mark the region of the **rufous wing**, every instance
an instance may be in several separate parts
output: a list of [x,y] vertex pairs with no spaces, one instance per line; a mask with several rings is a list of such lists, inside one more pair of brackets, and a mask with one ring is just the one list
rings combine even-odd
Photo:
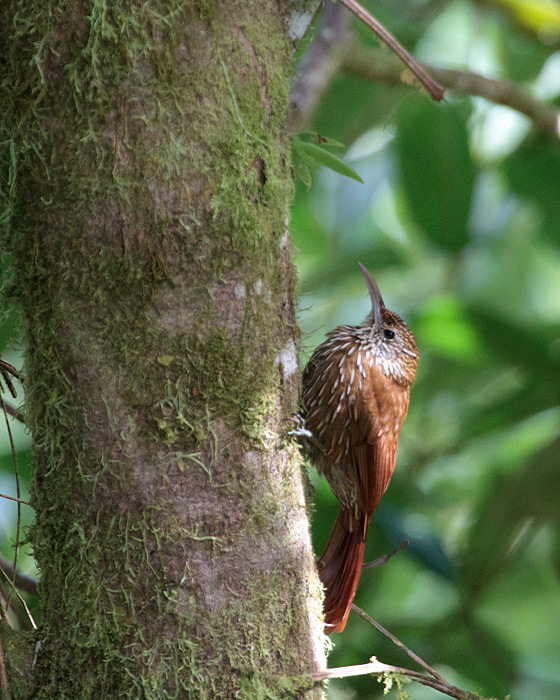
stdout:
[[389,483],[394,469],[398,436],[389,430],[389,425],[395,421],[387,422],[387,416],[380,415],[377,395],[386,388],[372,381],[356,400],[352,408],[352,468],[355,473],[358,497],[356,507],[357,514],[371,516],[377,507]]
[[353,454],[358,481],[360,485],[358,493],[358,508],[363,514],[371,516],[377,507],[389,484],[394,469],[396,450],[396,439],[389,439],[385,436],[379,436],[374,444],[362,443],[353,447]]

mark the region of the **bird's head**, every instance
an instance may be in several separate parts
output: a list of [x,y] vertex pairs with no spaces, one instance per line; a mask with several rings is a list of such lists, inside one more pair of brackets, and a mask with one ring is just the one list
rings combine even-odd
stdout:
[[358,263],[364,276],[370,295],[372,303],[372,310],[361,326],[364,332],[371,350],[383,372],[401,383],[410,384],[414,381],[419,358],[419,354],[414,336],[402,318],[392,311],[386,308],[380,291],[376,281],[364,265]]

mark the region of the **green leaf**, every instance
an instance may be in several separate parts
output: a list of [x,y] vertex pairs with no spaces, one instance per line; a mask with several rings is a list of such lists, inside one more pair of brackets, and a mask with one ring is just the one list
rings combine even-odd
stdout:
[[543,233],[548,234],[552,240],[556,243],[558,239],[558,229],[560,225],[560,209],[558,205],[558,198],[560,190],[560,149],[557,144],[551,143],[549,137],[537,136],[528,139],[505,163],[505,171],[513,190],[522,198],[531,200],[536,203],[545,218]]
[[294,138],[292,145],[292,148],[295,156],[298,156],[299,160],[306,164],[310,168],[317,170],[320,167],[311,156],[310,157],[304,147],[306,144],[298,138]]
[[398,117],[398,133],[396,141],[404,190],[413,216],[429,238],[437,245],[452,252],[458,252],[468,241],[468,220],[475,177],[475,167],[470,156],[464,120],[455,105],[435,105],[423,97],[406,101]]
[[322,166],[326,167],[340,174],[358,181],[363,184],[363,181],[359,175],[342,160],[320,147],[314,144],[296,139],[294,141],[294,148],[301,158],[308,166],[316,169]]
[[312,184],[312,179],[310,167],[302,160],[297,161],[299,162],[294,162],[294,170],[296,177],[300,179],[306,186],[308,191]]
[[475,325],[468,318],[458,299],[450,295],[444,295],[433,298],[425,304],[423,311],[417,322],[415,333],[422,344],[435,350],[442,356],[468,363],[475,363],[485,353],[485,349]]

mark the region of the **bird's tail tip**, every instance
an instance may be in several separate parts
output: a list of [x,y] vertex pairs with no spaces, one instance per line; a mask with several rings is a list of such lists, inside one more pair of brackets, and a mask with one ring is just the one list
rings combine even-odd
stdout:
[[341,512],[336,521],[327,546],[318,564],[319,576],[325,588],[324,610],[325,622],[325,634],[343,631],[352,605],[359,581],[364,554],[366,533],[369,517],[365,516],[363,520],[351,520],[347,513]]

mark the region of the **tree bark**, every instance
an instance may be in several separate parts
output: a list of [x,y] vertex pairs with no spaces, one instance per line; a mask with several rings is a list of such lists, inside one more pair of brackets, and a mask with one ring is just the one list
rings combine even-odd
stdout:
[[[30,535],[41,572],[42,646],[34,673],[35,698],[320,698],[323,692],[308,675],[324,666],[319,589],[309,537],[304,487],[298,451],[282,435],[298,400],[297,335],[293,301],[294,275],[285,225],[292,188],[286,122],[292,46],[287,32],[289,4],[267,0],[105,3],[101,0],[63,4],[23,1],[3,9],[4,81],[4,242],[15,272],[5,294],[23,309],[26,344],[26,417],[34,439],[33,497],[37,518]],[[12,695],[22,697],[16,676],[12,668]]]

